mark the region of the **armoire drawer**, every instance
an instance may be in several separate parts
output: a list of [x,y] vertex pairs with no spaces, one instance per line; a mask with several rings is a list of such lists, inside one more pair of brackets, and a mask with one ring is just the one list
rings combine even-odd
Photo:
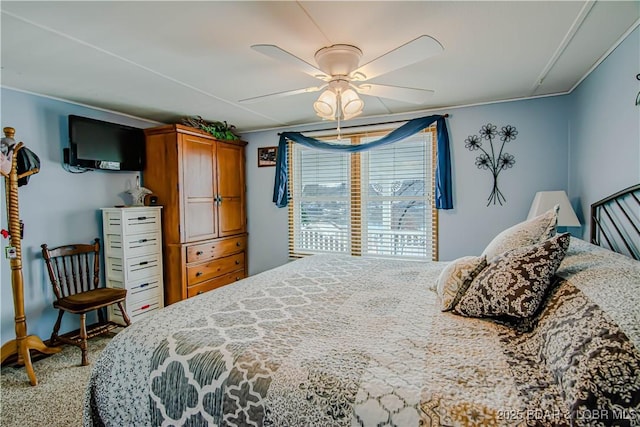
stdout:
[[190,286],[215,277],[234,271],[244,269],[245,263],[245,254],[244,252],[217,259],[207,262],[199,264],[187,266],[187,285]]
[[241,270],[232,272],[197,284],[193,286],[187,286],[187,297],[189,298],[206,292],[229,284],[240,280],[245,277],[245,270]]
[[187,247],[187,263],[192,263],[222,257],[234,253],[244,251],[246,247],[246,237],[243,236],[225,239],[219,239],[200,244]]

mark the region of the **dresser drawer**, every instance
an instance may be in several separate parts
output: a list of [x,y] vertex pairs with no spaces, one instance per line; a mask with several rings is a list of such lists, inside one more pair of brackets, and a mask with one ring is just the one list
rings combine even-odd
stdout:
[[162,269],[158,253],[129,259],[126,261],[127,269],[127,281],[134,281],[151,277],[160,276],[162,273]]
[[127,289],[127,300],[138,300],[152,297],[161,294],[163,284],[159,277],[154,277],[131,282],[125,287],[123,281],[112,280],[108,279],[107,286],[111,288]]
[[215,258],[219,258],[234,253],[244,251],[246,247],[246,236],[234,237],[234,238],[214,240],[204,243],[187,247],[187,263],[203,261]]
[[[127,310],[131,324],[134,323],[155,312],[164,306],[160,295],[158,295],[141,301],[127,301],[125,304],[125,309]],[[108,307],[108,314],[110,319],[122,325],[125,324],[122,313],[117,305],[112,305]]]
[[122,256],[125,250],[128,257],[135,257],[143,255],[159,253],[162,247],[161,236],[159,232],[148,233],[132,235],[128,235],[123,238],[120,234],[109,234],[105,236],[105,253],[109,255],[118,256]]
[[103,212],[103,222],[104,234],[124,234],[124,235],[150,232],[154,232],[160,229],[160,209],[154,208],[124,208],[120,209],[105,209]]
[[135,234],[152,232],[157,231],[160,227],[160,212],[157,210],[146,210],[144,211],[125,211],[123,214],[123,230],[124,234]]
[[151,311],[156,310],[162,307],[162,303],[159,298],[159,296],[155,296],[146,300],[136,301],[127,302],[126,308],[132,319],[138,320],[139,316]]
[[188,286],[234,271],[244,269],[245,259],[245,253],[240,253],[226,257],[225,257],[208,262],[191,266],[187,266],[187,280]]
[[243,279],[245,276],[245,270],[240,270],[235,272],[229,273],[222,276],[218,277],[205,281],[193,286],[189,286],[187,289],[187,297],[189,298],[203,293],[223,286],[237,281]]
[[107,278],[118,281],[125,282],[125,277],[128,282],[154,277],[159,277],[163,274],[159,254],[152,254],[125,260],[125,265],[123,265],[123,259],[114,257],[106,257]]
[[150,279],[145,279],[131,284],[128,290],[128,295],[130,295],[132,299],[138,300],[144,298],[162,295],[162,290],[163,284],[159,277],[155,277]]

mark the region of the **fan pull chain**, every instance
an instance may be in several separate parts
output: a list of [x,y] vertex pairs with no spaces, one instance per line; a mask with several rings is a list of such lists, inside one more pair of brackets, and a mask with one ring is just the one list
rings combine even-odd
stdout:
[[341,141],[341,127],[340,125],[342,116],[343,116],[342,106],[341,91],[339,90],[336,95],[337,95],[336,100],[337,106],[336,104],[337,112],[336,110],[337,122],[337,127],[338,141]]

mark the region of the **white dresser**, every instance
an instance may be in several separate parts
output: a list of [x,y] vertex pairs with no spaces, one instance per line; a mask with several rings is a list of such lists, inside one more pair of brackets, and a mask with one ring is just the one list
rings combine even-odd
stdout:
[[[102,208],[103,226],[103,242],[105,262],[106,287],[127,289],[125,308],[132,324],[164,306],[162,254],[161,207],[140,206],[142,207]],[[109,306],[108,314],[109,320],[125,325],[122,315],[117,306]]]

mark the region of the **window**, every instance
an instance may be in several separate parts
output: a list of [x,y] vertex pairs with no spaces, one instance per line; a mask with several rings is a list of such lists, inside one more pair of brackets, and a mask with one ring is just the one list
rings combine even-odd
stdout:
[[[290,143],[289,204],[289,251],[292,258],[317,253],[340,253],[366,256],[393,257],[428,260],[437,258],[437,212],[434,208],[434,158],[436,135],[436,127],[431,127],[402,141],[375,149],[353,154],[310,149],[299,144]],[[381,134],[357,134],[343,137],[341,141],[328,139],[331,143],[354,144],[367,143],[379,138]]]

